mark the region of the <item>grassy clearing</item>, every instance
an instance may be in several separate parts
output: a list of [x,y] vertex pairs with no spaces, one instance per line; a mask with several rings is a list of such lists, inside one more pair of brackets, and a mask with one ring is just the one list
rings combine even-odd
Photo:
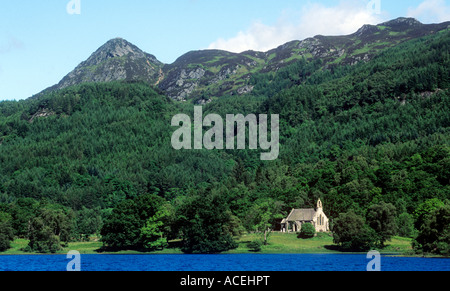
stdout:
[[[101,249],[102,243],[97,241],[93,241],[89,242],[75,242],[71,243],[66,247],[65,247],[60,251],[56,254],[67,254],[71,250],[76,250],[83,254],[95,254],[100,247]],[[0,255],[33,255],[39,253],[30,253],[22,251],[28,244],[29,241],[25,239],[15,239],[11,244],[11,248],[4,252],[0,253]]]
[[[299,239],[296,234],[288,233],[280,233],[276,232],[271,234],[268,241],[268,245],[262,247],[261,253],[269,254],[270,253],[276,254],[303,253],[336,253],[338,252],[326,247],[333,245],[333,238],[327,234],[320,234],[316,237],[311,239]],[[249,234],[241,237],[239,241],[239,247],[236,249],[229,252],[230,253],[251,253],[247,246],[247,243],[261,238],[261,234]]]
[[[320,233],[317,237],[310,239],[299,239],[296,234],[290,234],[274,232],[269,236],[269,244],[266,246],[262,246],[262,250],[258,253],[267,254],[273,254],[316,253],[320,254],[325,253],[342,253],[334,246],[332,235],[325,233]],[[75,250],[83,254],[98,254],[102,244],[100,241],[91,241],[89,242],[75,242],[71,243],[56,254],[66,254],[71,250]],[[392,240],[386,243],[386,247],[379,252],[386,253],[408,254],[412,251],[410,238],[394,237]],[[261,234],[246,234],[238,239],[239,248],[226,252],[227,254],[254,253],[247,247],[247,243],[262,238]],[[28,240],[22,239],[18,239],[11,243],[11,248],[0,255],[21,255],[30,254],[20,250],[28,245]],[[173,247],[158,251],[153,252],[150,254],[182,254],[181,250],[176,245],[177,242],[172,242]],[[142,254],[140,251],[124,251],[116,252],[113,254]]]
[[[271,254],[310,253],[341,253],[333,242],[333,239],[331,235],[327,233],[319,233],[318,236],[311,239],[299,239],[296,234],[276,233],[271,234],[269,238],[269,243],[267,246],[263,246],[260,253]],[[411,239],[407,238],[395,237],[392,240],[386,243],[386,247],[379,252],[383,253],[407,253],[411,251]],[[227,253],[251,253],[247,246],[247,243],[257,239],[261,239],[261,235],[253,234],[243,235],[239,240],[239,247]]]

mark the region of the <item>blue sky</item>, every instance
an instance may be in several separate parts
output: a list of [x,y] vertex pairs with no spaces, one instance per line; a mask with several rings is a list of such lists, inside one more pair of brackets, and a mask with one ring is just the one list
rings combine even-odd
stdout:
[[212,48],[239,52],[249,49],[265,51],[294,39],[302,39],[319,34],[328,35],[351,34],[364,24],[375,24],[402,16],[414,17],[425,23],[436,23],[450,20],[450,0],[326,0],[322,1],[306,0],[175,0],[164,1],[144,0],[77,0],[80,4],[80,14],[68,14],[67,5],[71,0],[17,0],[15,1],[1,1],[0,6],[0,100],[18,100],[27,98],[58,82],[81,62],[88,58],[96,49],[110,39],[117,37],[124,38],[166,63],[171,63],[187,51]]

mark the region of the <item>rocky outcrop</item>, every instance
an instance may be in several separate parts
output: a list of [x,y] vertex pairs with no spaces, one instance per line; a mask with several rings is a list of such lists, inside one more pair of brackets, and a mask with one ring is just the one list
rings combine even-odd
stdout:
[[322,69],[331,69],[335,66],[350,65],[368,61],[378,54],[381,50],[397,45],[402,42],[448,29],[450,22],[425,25],[412,18],[399,18],[376,25],[365,25],[353,34],[345,36],[315,36],[301,41],[297,40],[289,42],[267,52],[247,51],[239,54],[218,50],[204,50],[188,52],[171,64],[163,64],[152,55],[146,53],[124,39],[118,38],[109,41],[62,79],[60,83],[41,92],[35,98],[47,92],[86,82],[141,81],[157,87],[173,100],[184,101],[191,99],[197,102],[210,102],[211,97],[218,97],[226,95],[244,95],[253,92],[254,88],[249,81],[254,74],[268,73],[275,74],[281,69],[301,60],[311,61],[320,60]]
[[56,113],[48,109],[44,108],[41,108],[43,109],[39,109],[30,119],[29,122],[32,123],[37,119],[40,118],[44,118],[52,116],[56,114]]
[[160,76],[160,70],[163,64],[153,56],[144,52],[134,45],[121,38],[117,38],[109,41],[90,56],[87,60],[83,62],[65,77],[61,81],[55,88],[59,89],[82,83],[93,82],[106,82],[126,80],[129,81],[142,81],[155,84]]
[[190,69],[182,69],[173,73],[169,78],[166,78],[161,82],[160,87],[165,91],[169,98],[179,101],[186,100],[190,95],[199,85],[199,80],[205,75],[206,71],[201,68]]

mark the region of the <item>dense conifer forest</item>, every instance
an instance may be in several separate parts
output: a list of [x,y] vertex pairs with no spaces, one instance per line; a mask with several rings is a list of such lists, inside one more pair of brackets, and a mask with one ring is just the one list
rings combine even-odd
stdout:
[[276,161],[260,161],[260,150],[173,150],[171,118],[180,112],[193,116],[194,103],[173,101],[156,88],[141,82],[88,83],[50,92],[38,98],[0,103],[0,250],[6,250],[14,237],[29,239],[28,251],[54,252],[70,241],[87,239],[94,235],[102,238],[105,248],[151,250],[164,248],[170,240],[181,239],[181,249],[187,253],[216,253],[237,247],[235,237],[245,232],[263,232],[276,229],[292,208],[313,208],[320,197],[335,233],[335,243],[344,249],[365,249],[383,246],[386,240],[395,235],[413,238],[415,250],[449,256],[450,184],[450,31],[445,31],[410,41],[382,51],[369,62],[342,66],[322,66],[321,62],[303,59],[277,71],[254,74],[247,82],[255,88],[249,95],[220,97],[203,106],[204,114],[280,114],[280,155]]

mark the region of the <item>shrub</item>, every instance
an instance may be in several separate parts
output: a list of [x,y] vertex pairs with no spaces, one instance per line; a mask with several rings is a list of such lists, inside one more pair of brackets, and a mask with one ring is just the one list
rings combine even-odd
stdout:
[[252,241],[247,244],[247,248],[248,247],[250,251],[255,252],[260,252],[262,249],[263,242],[261,240],[257,239],[257,240]]
[[400,214],[397,220],[398,230],[398,235],[404,237],[408,237],[410,238],[414,236],[414,221],[413,216],[407,213],[403,213],[401,214]]
[[300,232],[298,236],[298,238],[309,239],[307,238],[312,238],[316,235],[316,231],[314,227],[311,223],[307,223],[303,224]]
[[343,250],[348,251],[367,251],[376,247],[379,245],[379,238],[375,231],[364,223],[364,219],[360,216],[356,214],[352,211],[341,214],[339,216],[335,221],[333,228],[334,243],[338,244]]
[[446,205],[439,208],[432,212],[427,218],[424,224],[421,228],[417,237],[413,243],[413,247],[418,251],[421,251],[425,253],[429,253],[446,256],[450,256],[450,206]]
[[11,242],[14,238],[14,231],[11,225],[11,217],[8,213],[0,212],[0,252],[6,251],[6,250],[10,248],[10,244]]

